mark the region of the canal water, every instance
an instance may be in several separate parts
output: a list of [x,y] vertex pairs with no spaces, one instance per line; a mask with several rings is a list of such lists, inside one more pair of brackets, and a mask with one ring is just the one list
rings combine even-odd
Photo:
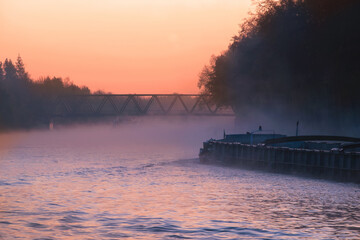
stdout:
[[197,157],[201,141],[212,136],[221,137],[222,130],[219,123],[214,122],[207,124],[202,122],[138,123],[114,127],[109,125],[56,129],[52,131],[37,131],[2,134],[0,138],[0,239],[204,239],[360,239],[360,186],[352,183],[341,183],[255,171],[249,171],[227,167],[200,164]]

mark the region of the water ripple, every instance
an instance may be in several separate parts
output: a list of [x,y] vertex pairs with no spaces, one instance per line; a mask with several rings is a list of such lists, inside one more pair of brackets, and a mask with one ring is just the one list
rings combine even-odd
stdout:
[[69,223],[75,223],[84,221],[84,219],[76,216],[71,215],[67,215],[69,216],[66,216],[59,220],[59,221]]
[[38,223],[30,222],[32,223],[28,223],[27,226],[33,228],[47,228],[48,226]]

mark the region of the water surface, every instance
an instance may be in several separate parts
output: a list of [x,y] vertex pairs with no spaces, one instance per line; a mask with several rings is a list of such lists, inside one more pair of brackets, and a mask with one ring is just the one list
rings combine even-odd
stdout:
[[[206,138],[208,129],[204,127],[201,132],[195,125],[187,125],[175,127],[169,126],[165,130],[156,126],[137,126],[132,129],[114,128],[108,126],[100,128],[95,127],[47,132],[31,132],[19,134],[11,144],[2,145],[0,156],[0,239],[118,239],[122,238],[137,239],[325,239],[360,238],[360,187],[355,184],[303,178],[285,175],[237,169],[226,167],[200,164],[196,158],[202,138]],[[145,135],[139,134],[139,127]]]

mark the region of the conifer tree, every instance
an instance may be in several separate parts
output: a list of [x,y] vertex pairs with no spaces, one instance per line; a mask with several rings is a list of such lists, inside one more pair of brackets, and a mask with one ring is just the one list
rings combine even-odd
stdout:
[[4,78],[3,67],[2,68],[2,63],[0,60],[0,87],[2,84],[2,82]]
[[24,81],[28,81],[29,80],[29,76],[27,72],[25,71],[25,67],[22,59],[20,55],[19,54],[16,62],[16,71],[18,78]]
[[4,62],[4,73],[5,71],[4,80],[7,82],[16,81],[17,77],[17,72],[16,68],[12,62],[12,60],[6,58]]

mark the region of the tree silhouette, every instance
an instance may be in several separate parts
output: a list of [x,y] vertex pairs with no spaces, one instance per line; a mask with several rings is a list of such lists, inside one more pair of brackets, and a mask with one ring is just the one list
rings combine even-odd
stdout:
[[4,73],[2,63],[0,60],[0,88],[2,86],[4,78]]
[[200,75],[199,86],[203,92],[211,95],[213,100],[219,104],[232,105],[238,116],[251,115],[256,112],[266,114],[269,119],[285,122],[292,124],[300,119],[308,125],[328,132],[360,134],[359,124],[360,120],[360,83],[359,79],[360,33],[358,27],[360,23],[360,2],[353,0],[338,1],[328,0],[310,1],[281,0],[277,1],[266,0],[258,2],[257,11],[242,23],[239,34],[234,37],[232,42],[224,53],[211,59],[210,65],[206,66]]
[[3,65],[0,61],[0,130],[9,129],[26,128],[30,128],[38,126],[45,126],[49,123],[54,106],[55,101],[59,95],[68,95],[91,94],[89,88],[85,87],[80,87],[72,83],[67,79],[63,80],[62,78],[53,77],[53,78],[48,77],[42,78],[37,81],[32,80],[26,70],[22,59],[19,54],[15,66],[11,59],[5,59]]
[[16,72],[19,79],[23,81],[29,81],[30,79],[29,80],[29,75],[25,70],[24,64],[22,59],[20,55],[19,54],[16,62]]
[[4,65],[4,73],[5,71],[4,80],[7,82],[16,81],[17,77],[16,73],[16,69],[10,58],[10,60],[6,59],[5,58]]

